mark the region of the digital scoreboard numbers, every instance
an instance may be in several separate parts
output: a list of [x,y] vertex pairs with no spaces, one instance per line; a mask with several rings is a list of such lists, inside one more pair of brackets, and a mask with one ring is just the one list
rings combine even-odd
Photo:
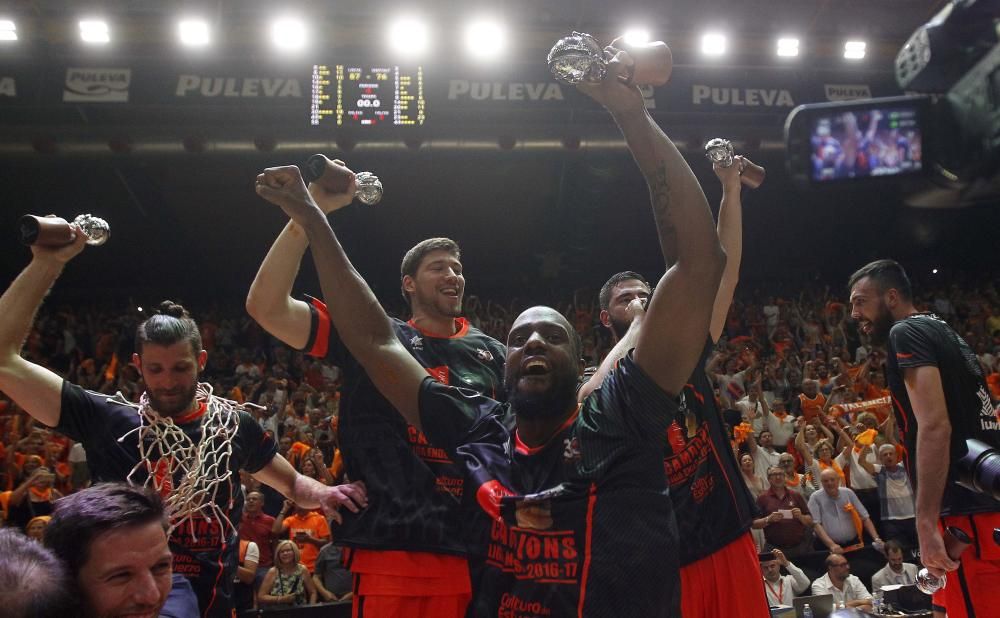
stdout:
[[426,117],[422,67],[408,70],[395,66],[366,66],[341,64],[337,65],[314,65],[312,70],[310,124],[314,126],[337,126],[422,125]]

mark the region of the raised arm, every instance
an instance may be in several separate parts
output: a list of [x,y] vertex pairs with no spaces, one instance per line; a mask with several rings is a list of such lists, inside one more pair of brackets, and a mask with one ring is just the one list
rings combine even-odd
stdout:
[[623,337],[618,341],[601,362],[597,370],[578,391],[578,401],[582,401],[601,385],[603,381],[630,349],[634,348],[638,339],[638,334],[645,316],[644,304],[642,299],[632,299],[626,311],[633,316],[628,329]]
[[58,424],[61,412],[62,379],[52,371],[22,358],[20,354],[23,344],[29,333],[38,310],[46,294],[62,272],[67,262],[83,250],[87,237],[74,226],[72,244],[59,248],[32,246],[33,259],[0,297],[0,342],[0,389],[34,418],[51,428]]
[[324,298],[338,301],[327,304],[330,317],[345,346],[365,369],[378,389],[412,426],[421,427],[418,404],[420,386],[427,373],[398,341],[387,315],[368,285],[349,261],[325,216],[308,192],[297,166],[268,168],[257,178],[257,191],[260,196],[279,206],[305,230],[319,275]]
[[718,215],[717,234],[722,248],[726,255],[726,264],[714,303],[710,327],[710,335],[713,342],[718,341],[724,329],[728,313],[739,278],[742,253],[742,215],[740,170],[744,163],[743,157],[737,156],[730,167],[721,167],[717,162],[712,165],[722,184],[722,198]]
[[647,317],[639,333],[634,354],[635,361],[668,393],[677,394],[693,371],[708,336],[713,305],[725,263],[725,254],[720,247],[706,199],[696,178],[677,148],[647,113],[638,87],[623,84],[618,78],[627,74],[626,65],[630,61],[623,52],[618,52],[609,67],[608,77],[599,85],[580,86],[582,90],[607,108],[624,134],[625,140],[649,187],[654,219],[661,248],[668,270],[660,280],[647,307]]
[[[246,302],[246,310],[264,329],[277,338],[295,349],[301,349],[307,345],[311,323],[311,314],[308,303],[292,298],[292,288],[298,273],[302,258],[308,246],[308,239],[304,230],[295,221],[289,221],[279,235],[266,255],[250,288]],[[309,191],[317,205],[327,214],[351,203],[354,192],[353,180],[345,193],[337,194],[328,192],[319,183],[310,183]],[[342,162],[334,160],[333,165],[343,166]]]

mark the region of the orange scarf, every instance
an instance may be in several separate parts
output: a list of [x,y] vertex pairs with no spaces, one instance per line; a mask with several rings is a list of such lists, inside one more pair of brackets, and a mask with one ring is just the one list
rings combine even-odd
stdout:
[[43,502],[50,501],[52,492],[52,487],[41,490],[35,487],[29,487],[29,490],[35,502]]
[[857,533],[858,545],[863,546],[863,525],[861,517],[852,503],[848,502],[844,507],[844,509],[851,517]]
[[816,462],[819,468],[820,472],[828,468],[832,468],[836,471],[839,476],[841,480],[841,486],[847,487],[846,477],[843,470],[835,460],[831,460],[830,465],[826,464],[821,460],[817,458]]

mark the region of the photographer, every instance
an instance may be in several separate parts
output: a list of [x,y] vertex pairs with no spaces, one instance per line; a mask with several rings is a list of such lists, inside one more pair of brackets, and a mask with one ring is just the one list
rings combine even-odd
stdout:
[[[913,304],[910,282],[903,268],[891,259],[869,263],[851,276],[849,283],[852,314],[861,331],[871,336],[874,343],[887,345],[887,374],[908,455],[906,465],[916,488],[916,523],[922,562],[937,577],[948,571],[957,571],[956,581],[933,595],[936,610],[946,610],[949,618],[995,615],[995,604],[988,605],[995,596],[994,588],[1000,581],[1000,547],[994,539],[994,529],[1000,526],[1000,503],[988,496],[967,490],[955,482],[960,479],[959,459],[967,453],[966,439],[976,439],[994,448],[1000,446],[1000,429],[981,368],[968,344],[937,315],[917,311]],[[974,548],[963,555],[961,563],[947,553],[940,526],[955,526],[971,537]]]

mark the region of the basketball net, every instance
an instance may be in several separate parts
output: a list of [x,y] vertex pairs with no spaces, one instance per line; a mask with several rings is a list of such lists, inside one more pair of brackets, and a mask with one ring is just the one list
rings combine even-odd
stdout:
[[151,407],[147,393],[143,393],[136,411],[139,418],[139,427],[120,437],[119,443],[133,432],[138,431],[139,461],[126,478],[129,483],[137,484],[132,477],[145,472],[145,480],[142,485],[152,488],[163,497],[169,526],[167,536],[186,524],[193,538],[197,541],[195,520],[218,521],[222,534],[236,530],[228,516],[233,507],[233,493],[239,489],[229,491],[228,504],[222,506],[217,503],[220,486],[230,481],[232,474],[229,463],[232,452],[232,442],[239,428],[239,412],[246,406],[213,395],[211,384],[199,382],[196,393],[196,400],[207,407],[201,418],[201,437],[196,443],[169,417],[161,416]]

